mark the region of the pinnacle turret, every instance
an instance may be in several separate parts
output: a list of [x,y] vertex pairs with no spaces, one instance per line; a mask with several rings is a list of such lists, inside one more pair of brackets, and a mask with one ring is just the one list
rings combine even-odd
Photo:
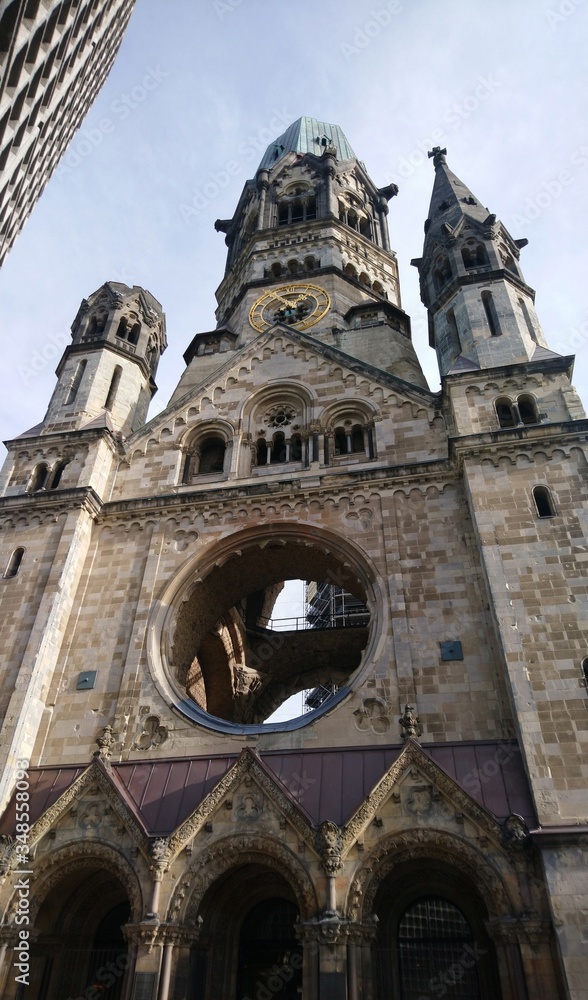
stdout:
[[505,227],[448,167],[445,148],[435,147],[429,154],[435,165],[435,180],[425,230],[423,257],[411,261],[419,270],[421,297],[429,313],[430,344],[436,348],[441,375],[449,374],[456,367],[489,368],[532,360],[538,347],[548,348],[534,310],[534,291],[526,283],[519,265],[520,251],[527,243],[527,239],[513,239]]

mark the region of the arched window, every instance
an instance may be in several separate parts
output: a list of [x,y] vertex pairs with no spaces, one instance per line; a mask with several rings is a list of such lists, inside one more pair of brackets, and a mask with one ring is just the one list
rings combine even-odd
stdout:
[[262,436],[258,438],[256,446],[256,466],[264,466],[267,464],[268,448],[265,437]]
[[533,488],[533,496],[537,514],[539,518],[546,518],[555,516],[555,510],[550,491],[546,486],[540,485]]
[[347,454],[347,436],[344,427],[337,427],[334,432],[335,446],[335,454]]
[[501,332],[498,316],[493,297],[491,292],[485,291],[481,294],[482,301],[491,335],[493,337],[501,335],[502,331]]
[[507,254],[504,258],[504,265],[506,269],[507,269],[516,275],[518,274],[518,270],[514,260],[511,255]]
[[356,423],[351,430],[351,451],[354,453],[361,453],[365,451],[364,435],[362,426]]
[[110,385],[104,406],[105,409],[111,411],[114,404],[122,373],[122,367],[118,364],[114,369]]
[[484,266],[488,264],[488,257],[486,249],[484,245],[480,243],[476,246],[466,247],[462,248],[462,259],[466,269],[471,269]]
[[302,201],[297,199],[292,202],[291,209],[291,222],[296,223],[304,221],[304,205]]
[[371,239],[372,233],[372,229],[371,220],[366,216],[360,216],[359,226],[360,232],[365,238]]
[[[404,912],[398,927],[398,941],[399,973],[403,1000],[416,1000],[431,993],[431,983],[443,983],[445,996],[450,1000],[480,1000],[481,996],[478,974],[479,963],[474,960],[463,961],[464,957],[474,955],[474,939],[470,926],[461,912],[454,904],[440,897],[429,896],[412,903]],[[450,969],[453,975],[440,977]]]
[[288,273],[294,275],[298,273],[299,269],[299,264],[297,260],[293,259],[288,262],[287,267]]
[[200,455],[197,473],[199,475],[204,475],[223,472],[224,468],[226,445],[224,440],[217,436],[213,436],[204,440],[200,447]]
[[24,548],[20,547],[14,550],[9,559],[3,578],[8,579],[14,578],[18,573],[24,554]]
[[87,359],[79,361],[71,381],[65,404],[68,405],[72,403],[75,399],[79,390],[87,363]]
[[44,462],[37,465],[34,470],[31,478],[27,492],[34,493],[44,489],[46,489],[49,472],[48,464]]
[[116,333],[116,337],[120,339],[127,339],[128,331],[128,321],[126,317],[122,317],[119,322]]
[[270,272],[272,277],[280,277],[282,274],[282,266],[280,262],[275,262],[271,265]]
[[279,431],[273,434],[271,450],[271,464],[281,464],[286,462],[286,449],[285,436],[283,432]]
[[300,434],[293,434],[290,440],[290,459],[294,462],[302,461],[302,439]]
[[513,407],[510,400],[506,399],[500,399],[495,402],[495,406],[498,419],[500,426],[504,428],[510,428],[516,425],[516,419]]
[[367,287],[371,287],[371,282],[369,277],[367,273],[365,272],[361,272],[359,276],[359,279],[360,283]]
[[319,261],[314,258],[315,257],[309,256],[311,257],[306,257],[304,261],[304,265],[307,271],[313,271],[317,269],[320,265]]
[[539,417],[536,403],[533,397],[528,395],[518,396],[517,403],[521,421],[524,424],[533,424],[539,422]]
[[437,259],[433,273],[433,283],[436,292],[440,291],[443,286],[450,280],[452,275],[451,266],[448,258],[443,257]]
[[51,490],[55,490],[59,486],[63,472],[66,466],[66,462],[62,461],[55,466],[51,475],[50,480],[48,487]]
[[345,274],[357,280],[358,274],[356,269],[354,265],[350,263],[345,264],[344,272]]
[[314,195],[310,194],[304,194],[302,190],[296,190],[296,197],[288,196],[278,203],[278,225],[280,226],[305,222],[316,218],[316,199]]

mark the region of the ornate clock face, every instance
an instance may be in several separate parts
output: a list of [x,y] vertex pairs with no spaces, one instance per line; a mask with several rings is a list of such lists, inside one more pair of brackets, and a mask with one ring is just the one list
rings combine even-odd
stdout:
[[267,292],[254,303],[250,311],[249,320],[253,328],[262,332],[278,322],[294,326],[297,330],[305,330],[318,322],[330,309],[330,299],[325,290],[313,284],[300,283],[277,287]]

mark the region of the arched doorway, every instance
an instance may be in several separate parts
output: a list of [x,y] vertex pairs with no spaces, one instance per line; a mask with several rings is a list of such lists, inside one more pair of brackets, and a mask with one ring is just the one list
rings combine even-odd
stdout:
[[299,911],[292,902],[279,897],[265,900],[252,907],[242,923],[239,938],[237,974],[237,999],[248,997],[252,1000],[261,992],[264,996],[275,995],[281,1000],[296,1000],[301,995],[302,981],[302,956],[295,932],[295,924]]
[[88,859],[86,866],[66,874],[48,893],[40,906],[35,923],[35,938],[31,953],[31,979],[24,995],[27,1000],[63,1000],[68,997],[99,995],[102,1000],[121,1000],[128,973],[129,957],[121,928],[130,920],[131,908],[125,888],[116,875]]
[[202,1000],[255,1000],[259,997],[271,997],[277,1000],[298,1000],[302,995],[302,948],[296,937],[295,926],[299,913],[297,901],[291,886],[283,875],[259,863],[248,863],[232,869],[219,878],[206,892],[198,911],[201,922],[201,935],[191,957],[190,982],[192,994]]
[[441,863],[425,862],[421,859],[403,865],[393,870],[382,880],[374,899],[374,912],[378,919],[378,932],[375,945],[376,1000],[387,1000],[391,996],[404,1000],[420,1000],[425,996],[442,996],[449,1000],[500,1000],[501,994],[495,950],[485,928],[489,915],[477,890],[462,873]]

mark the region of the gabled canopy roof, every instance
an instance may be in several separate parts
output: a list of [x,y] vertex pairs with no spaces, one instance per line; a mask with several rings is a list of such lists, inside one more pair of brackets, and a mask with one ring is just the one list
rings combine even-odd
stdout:
[[335,146],[337,159],[344,160],[357,158],[341,128],[337,125],[331,124],[312,118],[303,116],[289,126],[286,131],[269,145],[259,165],[259,169],[272,167],[286,152],[312,153],[320,157],[327,146]]
[[[368,748],[338,748],[326,750],[268,751],[260,755],[260,763],[289,799],[315,824],[328,820],[344,826],[403,752],[401,745]],[[180,826],[236,764],[238,754],[176,759],[112,763],[108,772],[117,790],[143,830],[150,836],[166,836]],[[522,815],[531,828],[536,824],[536,819],[519,749],[515,741],[427,745],[419,749],[424,759],[428,758],[467,792],[474,801],[500,822],[513,813]],[[32,824],[49,809],[87,768],[83,765],[30,768],[30,814]],[[0,835],[13,835],[15,827],[15,801],[13,796],[0,822]]]

